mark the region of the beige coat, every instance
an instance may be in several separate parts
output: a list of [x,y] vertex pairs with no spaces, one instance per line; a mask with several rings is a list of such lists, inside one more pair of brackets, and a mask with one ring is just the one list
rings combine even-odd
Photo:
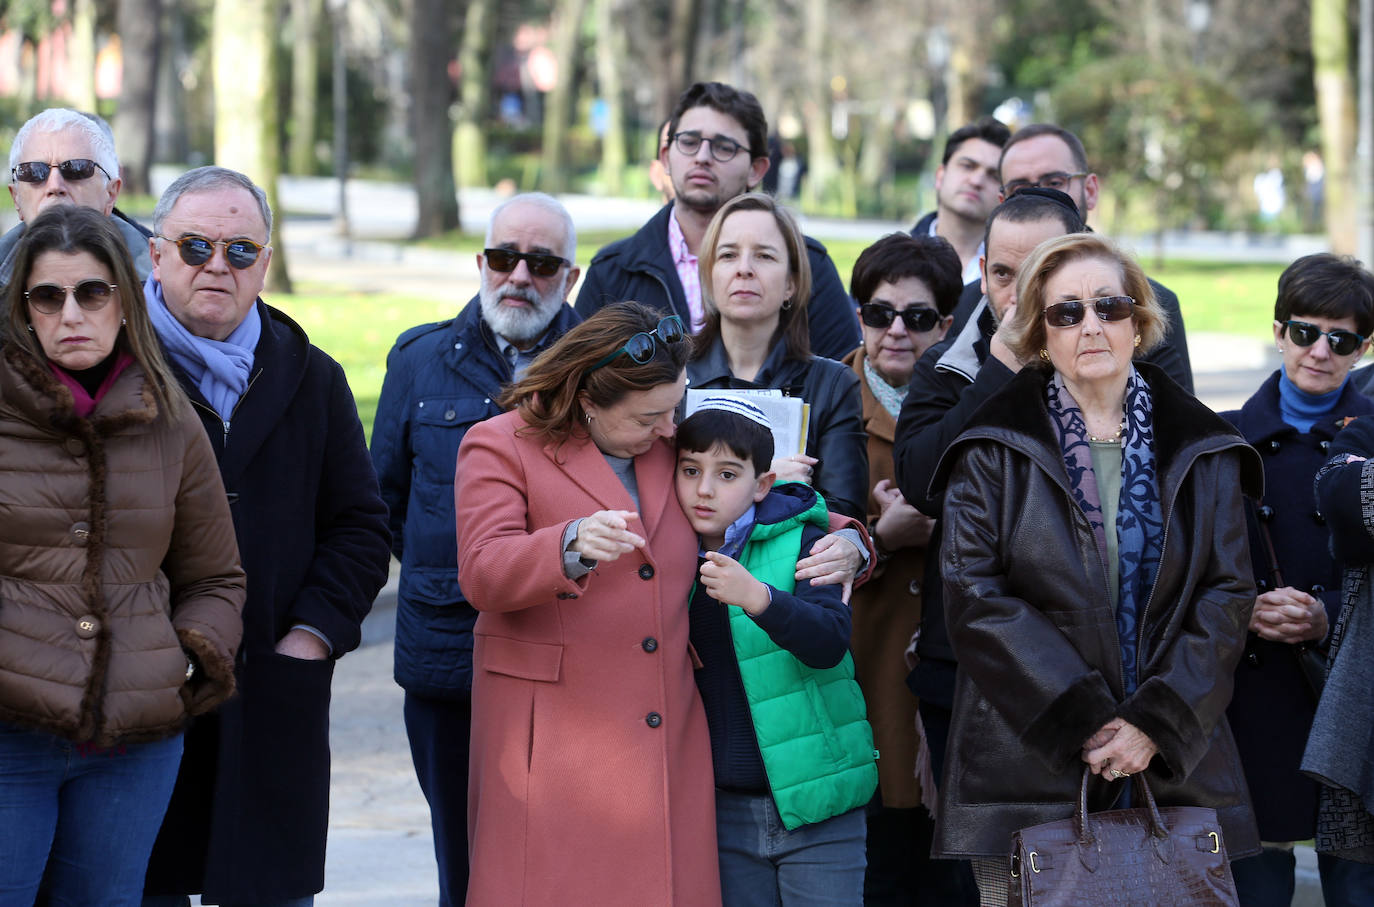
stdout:
[[[172,418],[160,414],[137,363],[124,369],[88,419],[75,416],[71,393],[47,368],[9,346],[0,362],[0,720],[101,746],[158,739],[177,733],[189,715],[205,712],[233,693],[233,659],[241,636],[245,586],[225,492],[205,432],[180,394]],[[201,670],[188,684],[185,649],[195,655]]]

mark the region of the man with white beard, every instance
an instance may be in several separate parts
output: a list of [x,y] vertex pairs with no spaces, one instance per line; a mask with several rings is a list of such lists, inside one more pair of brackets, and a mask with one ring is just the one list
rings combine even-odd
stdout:
[[476,256],[482,279],[479,295],[455,319],[416,327],[402,333],[390,353],[371,438],[372,457],[390,514],[394,553],[402,562],[395,637],[394,677],[405,690],[404,716],[417,777],[430,806],[442,907],[464,903],[468,877],[466,822],[473,628],[477,616],[458,586],[454,490],[456,455],[465,433],[473,424],[503,412],[496,402],[501,386],[519,378],[536,356],[581,319],[565,301],[580,275],[575,262],[576,237],[571,217],[557,200],[539,192],[509,198],[492,213],[483,253]]

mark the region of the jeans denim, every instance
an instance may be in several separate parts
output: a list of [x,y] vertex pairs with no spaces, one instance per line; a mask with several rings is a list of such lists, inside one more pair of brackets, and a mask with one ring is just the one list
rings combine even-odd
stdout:
[[47,869],[45,890],[51,907],[85,907],[94,903],[107,907],[139,907],[148,859],[174,785],[182,753],[182,737],[99,750],[47,734],[0,722],[0,907],[33,904]]
[[1340,858],[1324,853],[1318,853],[1318,861],[1324,904],[1328,907],[1367,907],[1374,904],[1374,865]]
[[749,795],[716,790],[718,847],[724,907],[753,907],[811,905],[830,907],[857,907],[863,903],[866,822],[863,808],[789,831],[784,827],[771,795]]

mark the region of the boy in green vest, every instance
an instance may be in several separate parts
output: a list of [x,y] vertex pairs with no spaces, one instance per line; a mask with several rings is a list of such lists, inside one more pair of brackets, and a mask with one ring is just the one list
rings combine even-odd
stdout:
[[794,579],[797,561],[827,530],[827,510],[813,488],[796,482],[774,486],[772,432],[766,414],[745,399],[724,396],[708,398],[678,427],[676,489],[681,507],[702,541],[701,565],[690,603],[691,641],[703,664],[695,673],[709,724],[716,785],[717,826],[724,905],[861,905],[865,859],[865,807],[877,786],[876,752],[848,648],[851,622],[838,585],[816,586]]

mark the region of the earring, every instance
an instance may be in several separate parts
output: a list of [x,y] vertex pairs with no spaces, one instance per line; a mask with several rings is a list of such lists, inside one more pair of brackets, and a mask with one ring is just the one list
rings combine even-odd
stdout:
[[789,298],[782,303],[781,308],[784,311],[789,311],[792,307],[792,300]]
[[1045,361],[1049,361],[1050,357],[1046,348],[1042,348],[1039,354],[1040,358]]
[[27,325],[27,330],[31,333],[35,332],[34,331],[34,326],[30,323],[28,324]]
[[127,319],[122,317],[121,320],[121,326],[126,326],[127,324]]
[[584,417],[585,421],[589,426],[593,419],[592,414],[588,413],[584,413]]
[[1142,342],[1142,335],[1136,334],[1134,338],[1134,346],[1139,347]]
[[1277,348],[1278,352],[1282,355],[1284,352],[1284,348],[1281,344],[1277,346]]

